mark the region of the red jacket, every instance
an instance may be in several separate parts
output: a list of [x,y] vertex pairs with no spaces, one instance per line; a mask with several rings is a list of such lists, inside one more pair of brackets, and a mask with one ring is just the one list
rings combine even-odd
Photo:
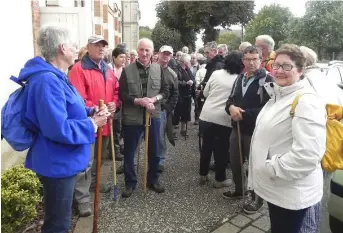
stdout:
[[[114,102],[119,109],[120,105],[120,101],[118,96],[119,90],[119,83],[113,72],[103,60],[101,63],[101,70],[86,54],[82,60],[78,62],[74,65],[69,73],[69,78],[72,84],[73,84],[85,101],[86,106],[91,107],[98,105],[100,99],[104,100],[105,104],[110,102]],[[107,137],[110,133],[109,128],[109,123],[103,127],[103,135]]]

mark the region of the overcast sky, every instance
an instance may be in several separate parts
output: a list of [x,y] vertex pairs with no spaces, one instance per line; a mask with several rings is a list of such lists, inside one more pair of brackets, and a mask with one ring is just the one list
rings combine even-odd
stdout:
[[[302,16],[305,12],[305,4],[306,0],[286,0],[288,1],[282,0],[255,0],[255,13],[257,13],[263,6],[268,5],[275,3],[277,3],[283,6],[289,7],[291,12],[296,16]],[[140,23],[139,21],[140,26],[148,26],[152,29],[157,21],[156,13],[155,10],[156,4],[160,2],[160,0],[138,0],[141,13],[141,18]],[[200,35],[196,44],[201,46],[202,42],[201,43]]]

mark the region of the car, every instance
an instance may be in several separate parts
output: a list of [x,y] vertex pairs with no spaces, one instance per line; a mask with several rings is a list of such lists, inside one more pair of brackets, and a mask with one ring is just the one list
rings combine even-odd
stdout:
[[343,82],[343,61],[330,61],[328,65],[328,69],[326,75],[327,77],[335,83],[338,84],[342,84]]
[[343,231],[343,170],[337,170],[333,175],[333,176],[330,182],[330,189],[328,201],[328,206],[329,220],[330,230],[334,233],[342,233]]

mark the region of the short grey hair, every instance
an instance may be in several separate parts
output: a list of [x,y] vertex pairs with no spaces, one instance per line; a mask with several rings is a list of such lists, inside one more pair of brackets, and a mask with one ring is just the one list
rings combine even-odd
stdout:
[[185,64],[186,63],[190,62],[191,58],[191,56],[189,54],[183,53],[180,58],[179,60],[180,62]]
[[153,50],[154,50],[154,46],[153,41],[147,38],[143,38],[139,40],[137,46],[138,49],[141,43],[146,43],[150,45],[151,45],[152,49]]
[[220,49],[227,51],[228,51],[228,46],[225,44],[218,44],[217,48]]
[[305,61],[304,66],[307,67],[312,66],[316,64],[318,59],[317,55],[315,51],[305,46],[300,46],[300,49],[302,53],[303,53],[305,57]]
[[206,59],[203,54],[199,53],[196,54],[197,60]]
[[133,56],[138,56],[138,54],[136,50],[131,50],[131,52],[129,54],[130,56],[135,55]]
[[211,49],[212,50],[217,50],[217,46],[218,47],[216,42],[214,41],[210,42],[206,43],[207,44],[203,47]]
[[272,52],[273,51],[275,46],[275,42],[271,36],[269,35],[260,35],[256,37],[256,41],[261,41],[266,45],[267,45],[269,53],[270,52]]
[[243,42],[240,44],[238,50],[239,48],[239,51],[243,52],[245,48],[250,47],[248,46],[252,46],[253,45],[249,42],[245,41],[246,42]]
[[46,61],[50,62],[55,60],[58,54],[59,46],[62,44],[67,44],[72,43],[71,36],[71,32],[65,25],[59,24],[48,24],[50,25],[45,25],[40,28],[38,40],[38,44],[40,51],[41,54]]

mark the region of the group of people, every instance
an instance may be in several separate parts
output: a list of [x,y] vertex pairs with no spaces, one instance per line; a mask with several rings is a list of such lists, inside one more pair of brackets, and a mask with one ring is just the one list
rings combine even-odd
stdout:
[[[102,36],[91,36],[85,48],[79,51],[79,58],[74,65],[76,49],[66,28],[48,25],[40,29],[38,43],[42,57],[35,57],[26,63],[18,78],[23,81],[29,81],[25,93],[29,96],[23,116],[23,121],[28,128],[37,128],[36,139],[27,156],[25,166],[37,173],[43,183],[45,216],[42,232],[69,232],[72,204],[75,199],[81,217],[91,215],[90,191],[94,189],[95,176],[98,127],[103,127],[102,136],[103,160],[109,156],[109,133],[112,120],[116,141],[116,160],[122,161],[126,187],[121,194],[126,199],[133,194],[137,184],[134,161],[135,154],[144,132],[146,112],[150,113],[147,187],[158,194],[166,191],[159,179],[159,173],[164,171],[166,155],[166,137],[174,145],[178,134],[173,132],[181,122],[180,134],[187,137],[187,125],[191,118],[192,101],[195,106],[195,125],[199,124],[199,134],[203,140],[200,156],[199,185],[207,185],[211,166],[215,172],[214,188],[230,187],[226,169],[231,169],[235,190],[222,193],[226,199],[241,199],[248,188],[252,198],[244,204],[244,211],[249,214],[255,213],[263,206],[263,199],[268,203],[272,233],[317,232],[320,201],[323,193],[323,176],[320,162],[325,150],[326,134],[326,118],[325,103],[331,102],[342,105],[342,94],[339,88],[325,80],[316,64],[317,57],[314,51],[306,47],[290,44],[284,45],[274,52],[275,41],[268,35],[258,36],[254,45],[244,41],[237,51],[229,51],[227,46],[209,42],[204,46],[204,55],[197,53],[190,54],[187,46],[175,53],[171,46],[163,45],[153,59],[154,44],[151,40],[143,38],[138,43],[136,52],[129,53],[123,44],[111,50],[107,49],[108,43]],[[298,93],[307,93],[300,98],[293,117],[289,114],[291,105]],[[100,192],[109,192],[111,188],[102,183]],[[249,167],[247,172],[242,172],[244,160],[248,161]],[[242,181],[248,175],[247,189]],[[104,100],[106,106],[99,106],[99,100]],[[214,164],[210,165],[213,154]],[[240,157],[240,147],[244,158]]]

